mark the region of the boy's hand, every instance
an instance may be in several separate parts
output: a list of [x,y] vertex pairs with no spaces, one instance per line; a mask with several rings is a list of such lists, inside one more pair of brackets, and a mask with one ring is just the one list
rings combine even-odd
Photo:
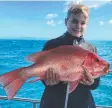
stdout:
[[50,85],[50,86],[58,84],[60,79],[58,74],[54,72],[55,71],[51,68],[49,68],[46,72],[45,76],[45,80],[44,80],[46,85]]
[[94,79],[90,73],[89,72],[85,72],[84,76],[81,81],[80,83],[81,83],[85,85],[92,85],[94,83]]

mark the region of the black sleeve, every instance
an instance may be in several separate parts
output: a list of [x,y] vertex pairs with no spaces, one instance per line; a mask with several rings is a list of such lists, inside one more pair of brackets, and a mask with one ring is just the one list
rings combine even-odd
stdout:
[[97,78],[93,81],[95,82],[91,85],[89,86],[88,84],[87,86],[89,89],[94,90],[99,86],[100,78]]
[[[99,85],[100,79],[101,78],[97,78],[95,79],[93,84],[89,86],[90,85],[87,85],[85,86],[92,90],[96,89]],[[97,50],[95,46],[91,45],[93,50],[93,52],[97,53]]]
[[50,48],[50,46],[53,46],[49,44],[51,43],[49,42],[50,41],[46,42],[42,50],[43,51],[51,49]]
[[48,50],[54,48],[55,48],[59,45],[55,44],[56,43],[54,39],[54,41],[52,40],[50,40],[46,42],[44,46],[42,51]]

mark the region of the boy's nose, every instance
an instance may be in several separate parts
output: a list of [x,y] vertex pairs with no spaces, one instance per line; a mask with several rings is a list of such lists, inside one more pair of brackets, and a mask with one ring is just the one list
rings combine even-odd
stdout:
[[77,23],[79,24],[76,24],[76,29],[80,29],[81,28],[81,24]]

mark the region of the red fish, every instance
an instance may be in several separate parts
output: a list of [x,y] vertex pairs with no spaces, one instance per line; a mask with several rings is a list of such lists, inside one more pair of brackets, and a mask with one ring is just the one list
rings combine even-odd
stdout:
[[13,99],[17,92],[19,90],[26,80],[32,77],[37,76],[37,78],[35,81],[44,79],[46,70],[50,68],[53,68],[55,71],[60,77],[60,81],[64,81],[69,83],[70,85],[70,92],[71,92],[76,88],[78,84],[82,79],[85,73],[85,71],[90,73],[93,77],[93,78],[97,78],[106,74],[109,72],[109,63],[108,63],[96,54],[88,50],[82,48],[78,46],[65,45],[46,51],[42,51],[28,56],[28,60],[29,60],[35,63],[27,67],[23,67],[12,71],[7,73],[0,76],[0,84],[2,84],[5,90],[8,97],[8,99]]

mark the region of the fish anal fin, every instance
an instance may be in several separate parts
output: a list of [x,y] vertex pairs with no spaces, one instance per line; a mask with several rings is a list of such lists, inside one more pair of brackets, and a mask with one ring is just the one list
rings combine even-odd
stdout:
[[39,80],[43,80],[43,78],[42,77],[38,77],[33,80],[29,81],[29,83],[31,83],[35,82]]
[[69,93],[73,92],[78,85],[79,82],[77,81],[72,82],[74,83],[70,83]]

